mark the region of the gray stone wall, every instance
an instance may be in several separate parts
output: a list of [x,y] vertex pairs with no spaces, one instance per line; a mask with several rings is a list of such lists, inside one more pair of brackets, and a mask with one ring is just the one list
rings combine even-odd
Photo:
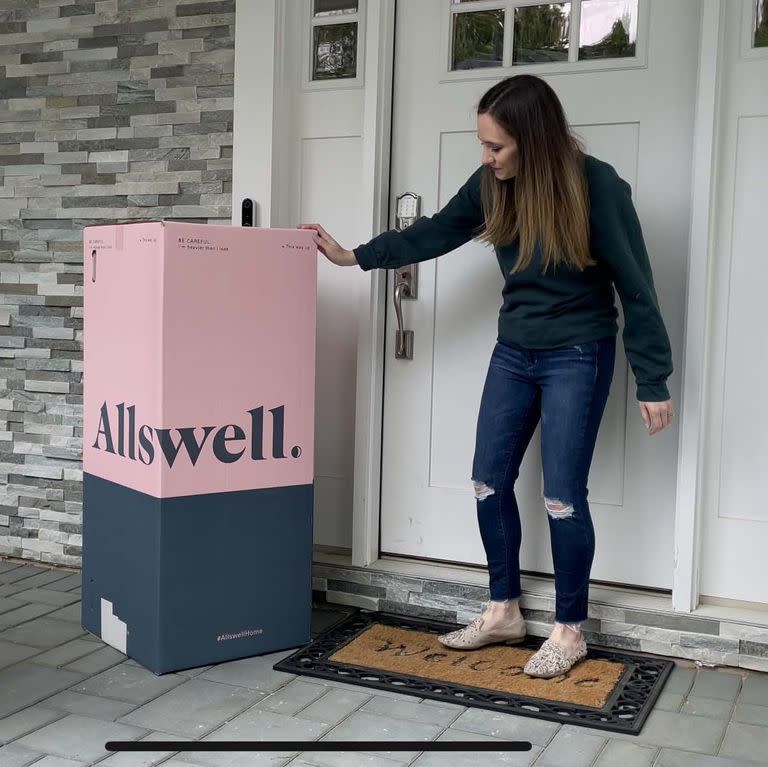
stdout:
[[[593,597],[589,605],[588,619],[583,624],[584,635],[588,643],[612,648],[638,651],[691,660],[703,665],[723,665],[768,672],[768,628],[753,623],[719,619],[702,615],[670,612],[662,596],[655,600],[657,609],[653,607],[653,598],[642,596],[635,607],[606,604]],[[313,595],[315,603],[323,602],[465,625],[481,613],[490,597],[487,587],[397,574],[382,569],[327,565],[315,562],[312,571]],[[548,637],[554,622],[555,599],[553,594],[528,592],[524,590],[520,603],[529,635]],[[623,595],[630,604],[633,598]]]
[[82,504],[82,227],[89,224],[144,219],[167,219],[228,223],[231,207],[234,41],[234,0],[191,2],[187,0],[0,0],[0,554],[68,565],[80,565]]

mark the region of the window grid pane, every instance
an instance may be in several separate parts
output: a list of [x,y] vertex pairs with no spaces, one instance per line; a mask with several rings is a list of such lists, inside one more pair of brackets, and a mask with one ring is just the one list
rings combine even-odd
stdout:
[[458,13],[453,15],[453,24],[451,70],[459,70],[492,67],[501,67],[503,62],[504,21],[505,13],[503,9]]
[[312,81],[321,80],[355,78],[357,73],[357,22],[340,24],[318,25],[313,28],[313,54]]
[[513,41],[513,64],[568,62],[570,18],[571,3],[562,3],[519,7],[515,9]]
[[582,0],[579,42],[579,60],[603,58],[612,58],[635,57],[636,51],[638,0]]
[[314,17],[324,17],[345,14],[356,13],[358,10],[358,0],[314,0],[313,6]]

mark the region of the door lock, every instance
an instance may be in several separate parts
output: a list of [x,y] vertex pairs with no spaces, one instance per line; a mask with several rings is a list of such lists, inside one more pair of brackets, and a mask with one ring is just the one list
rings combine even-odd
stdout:
[[408,192],[400,195],[396,199],[396,230],[402,231],[416,221],[420,215],[421,200],[420,196],[413,193]]

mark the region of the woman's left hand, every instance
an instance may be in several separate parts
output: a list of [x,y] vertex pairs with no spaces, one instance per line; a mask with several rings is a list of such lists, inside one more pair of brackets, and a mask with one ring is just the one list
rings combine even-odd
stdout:
[[649,434],[652,435],[660,431],[671,423],[673,415],[673,404],[671,399],[663,402],[638,402],[642,417]]

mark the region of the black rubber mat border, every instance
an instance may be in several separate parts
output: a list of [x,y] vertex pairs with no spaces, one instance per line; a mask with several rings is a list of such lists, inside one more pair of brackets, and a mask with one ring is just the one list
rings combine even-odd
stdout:
[[[627,669],[602,709],[511,694],[420,677],[330,661],[329,657],[375,623],[441,635],[460,626],[432,620],[383,612],[358,610],[325,630],[310,643],[275,664],[274,670],[397,692],[438,701],[486,709],[609,731],[635,735],[639,734],[674,666],[674,661],[640,653],[589,646],[588,658],[619,662],[627,665]],[[529,638],[514,647],[536,649],[542,644],[543,638]]]

